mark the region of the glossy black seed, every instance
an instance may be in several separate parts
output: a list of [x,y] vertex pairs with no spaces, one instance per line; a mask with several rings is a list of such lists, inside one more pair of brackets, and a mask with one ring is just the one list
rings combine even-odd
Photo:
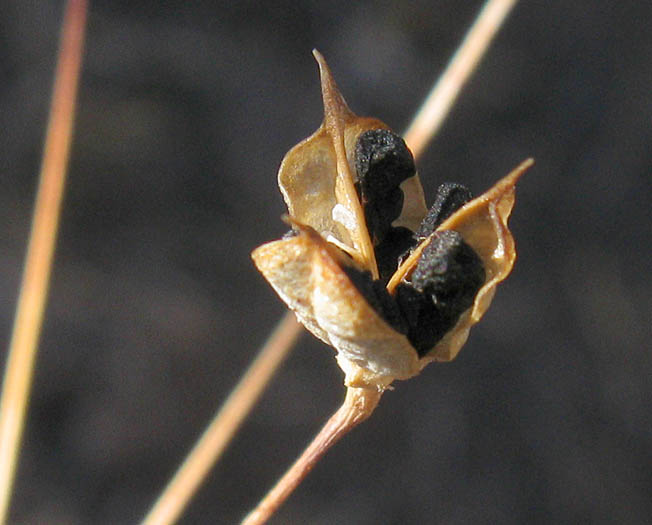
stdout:
[[472,198],[472,194],[464,185],[448,182],[440,185],[434,202],[428,213],[422,222],[420,228],[416,233],[416,237],[421,240],[429,236],[440,224]]
[[478,291],[485,281],[485,270],[479,257],[456,231],[443,231],[437,233],[423,252],[409,282],[401,283],[397,289],[396,300],[409,327],[408,338],[421,357],[424,355],[455,325],[461,314],[471,306]]
[[343,266],[342,268],[357,289],[363,296],[369,304],[392,328],[401,333],[406,334],[408,330],[407,325],[397,304],[393,297],[388,293],[384,285],[379,280],[372,280],[371,273],[367,271],[362,271],[350,266]]
[[405,180],[414,175],[416,171],[412,155],[402,138],[389,130],[378,129],[365,131],[357,139],[355,150],[356,188],[360,197],[364,212],[368,230],[375,245],[381,242],[390,230],[391,224],[400,214],[403,204],[403,193],[398,186]]
[[376,246],[375,251],[376,260],[378,267],[381,282],[385,285],[389,280],[398,267],[400,259],[412,248],[416,245],[412,230],[402,227],[391,227],[383,241]]

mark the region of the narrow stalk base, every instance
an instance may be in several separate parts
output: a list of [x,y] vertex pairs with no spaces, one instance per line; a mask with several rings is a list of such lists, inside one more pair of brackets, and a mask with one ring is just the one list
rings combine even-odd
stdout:
[[303,453],[258,505],[243,521],[241,525],[257,525],[265,523],[278,509],[307,475],[326,452],[332,446],[342,437],[360,423],[369,417],[376,407],[383,392],[374,389],[348,388],[345,400],[342,405],[329,420]]

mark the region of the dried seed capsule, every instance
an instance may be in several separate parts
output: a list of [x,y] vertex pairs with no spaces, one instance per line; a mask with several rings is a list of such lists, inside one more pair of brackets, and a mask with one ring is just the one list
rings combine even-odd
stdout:
[[388,129],[367,130],[358,137],[355,148],[356,187],[363,207],[367,227],[374,246],[380,244],[388,233],[394,220],[398,218],[402,211],[404,195],[399,186],[405,180],[415,175],[416,171],[413,157],[403,139]]
[[485,281],[485,271],[481,260],[471,247],[463,240],[460,234],[454,231],[441,231],[435,233],[433,238],[423,252],[409,280],[399,285],[397,289],[396,300],[409,326],[408,337],[420,356],[425,355],[456,323],[462,313],[472,306],[476,294]]
[[422,240],[426,238],[434,232],[440,224],[466,203],[472,199],[472,194],[466,187],[457,183],[447,182],[439,185],[435,200],[427,215],[423,220],[419,229],[416,233],[417,239]]
[[[376,119],[355,116],[347,107],[322,56],[315,52],[322,76],[324,119],[317,132],[287,152],[277,175],[294,232],[258,248],[251,254],[256,266],[311,333],[337,350],[337,362],[344,372],[347,387],[385,389],[395,380],[412,377],[431,361],[452,361],[468,338],[470,328],[480,320],[491,303],[497,285],[509,275],[515,259],[514,240],[506,224],[514,203],[515,183],[533,161],[527,160],[478,198],[459,208],[470,195],[453,187],[443,187],[427,222],[422,222],[428,212],[420,182],[407,149],[400,138],[383,130],[388,127]],[[387,281],[404,249],[410,251]],[[423,237],[413,235],[423,227]],[[381,276],[376,260],[380,258]]]

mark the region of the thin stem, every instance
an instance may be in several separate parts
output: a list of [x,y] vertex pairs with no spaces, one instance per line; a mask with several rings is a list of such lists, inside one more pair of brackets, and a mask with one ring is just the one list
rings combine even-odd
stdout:
[[286,356],[301,332],[301,325],[297,322],[293,313],[288,312],[283,317],[243,377],[213,419],[143,521],[143,525],[161,525],[175,522],[207,474],[220,456],[259,397],[266,385]]
[[258,505],[243,521],[241,525],[258,525],[266,522],[276,511],[302,481],[326,452],[340,439],[360,423],[370,416],[379,402],[382,392],[374,389],[348,388],[345,400],[342,405],[333,415],[303,453]]
[[419,110],[415,118],[404,135],[404,139],[411,149],[414,156],[418,156],[437,132],[453,105],[463,86],[488,48],[493,38],[515,4],[517,0],[488,0],[464,38],[463,42],[451,59],[445,71],[440,77]]
[[59,215],[71,140],[84,37],[87,6],[85,0],[70,0],[66,5],[47,132],[32,225],[5,372],[0,405],[0,523],[4,523],[7,517],[31,386],[36,352],[41,329],[59,220]]

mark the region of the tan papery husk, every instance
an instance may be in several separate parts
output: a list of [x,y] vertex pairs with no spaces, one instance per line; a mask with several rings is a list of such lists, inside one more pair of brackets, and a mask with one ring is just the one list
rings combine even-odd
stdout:
[[[440,225],[437,231],[456,230],[481,258],[485,271],[485,282],[476,295],[472,307],[463,313],[454,327],[421,360],[405,336],[395,330],[374,310],[347,275],[343,268],[353,266],[377,276],[375,257],[359,200],[353,186],[355,144],[360,134],[370,129],[389,129],[378,119],[356,116],[345,103],[322,56],[315,52],[320,67],[325,118],[315,133],[291,149],[284,158],[278,173],[279,185],[289,210],[290,220],[298,235],[265,244],[251,253],[256,266],[307,329],[317,337],[337,350],[338,363],[345,373],[346,386],[384,389],[395,379],[406,379],[415,375],[430,361],[452,361],[467,339],[470,328],[484,315],[494,295],[496,286],[511,272],[516,256],[513,237],[506,225],[514,203],[514,187],[519,177],[532,163],[531,159],[524,162],[485,193],[466,204]],[[392,223],[416,230],[427,212],[419,178],[415,175],[403,182],[404,204],[400,217]],[[431,236],[420,244],[398,269],[387,285],[390,295],[400,283],[409,278]],[[334,219],[333,208],[343,206],[354,220],[349,224]]]

